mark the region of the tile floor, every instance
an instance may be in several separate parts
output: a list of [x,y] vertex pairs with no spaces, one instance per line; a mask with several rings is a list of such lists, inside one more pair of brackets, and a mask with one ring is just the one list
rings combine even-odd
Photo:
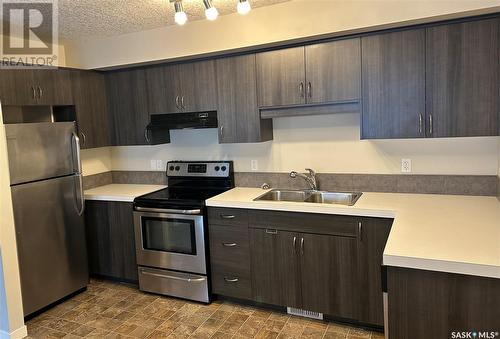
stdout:
[[27,323],[29,338],[180,338],[244,338],[287,339],[304,338],[337,339],[341,338],[358,339],[364,338],[383,339],[383,335],[332,323],[309,320],[267,310],[218,301],[206,305],[143,293],[130,286],[98,280],[92,280],[86,291],[32,319]]

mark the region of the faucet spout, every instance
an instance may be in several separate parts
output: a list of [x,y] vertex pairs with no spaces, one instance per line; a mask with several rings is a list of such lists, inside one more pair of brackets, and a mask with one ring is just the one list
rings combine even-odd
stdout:
[[315,171],[309,168],[304,169],[309,172],[306,174],[299,173],[295,171],[290,172],[289,176],[292,178],[296,178],[299,177],[305,180],[308,184],[312,190],[318,190],[318,186]]

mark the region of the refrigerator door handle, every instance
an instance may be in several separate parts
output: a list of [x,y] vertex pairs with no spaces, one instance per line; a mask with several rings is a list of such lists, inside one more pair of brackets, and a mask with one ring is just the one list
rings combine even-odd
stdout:
[[79,196],[78,199],[76,194],[75,195],[75,199],[76,203],[79,198],[80,201],[80,206],[78,207],[75,206],[78,214],[80,216],[82,216],[84,212],[85,206],[84,194],[83,187],[83,181],[82,176],[81,174],[77,174],[76,176],[78,180],[78,184]]
[[[78,179],[78,185],[80,205],[79,207],[75,207],[77,210],[79,216],[83,216],[85,204],[84,197],[83,187],[82,170],[82,165],[80,155],[81,155],[79,138],[75,131],[72,134],[76,152],[73,152],[73,159],[77,158],[76,159],[77,168],[76,171],[76,175]],[[75,191],[75,201],[78,202],[78,199]]]
[[73,151],[73,159],[74,161],[76,157],[76,165],[77,169],[76,170],[76,174],[82,174],[82,166],[80,156],[81,155],[80,140],[76,132],[73,132],[72,135],[75,146],[76,151],[77,152]]

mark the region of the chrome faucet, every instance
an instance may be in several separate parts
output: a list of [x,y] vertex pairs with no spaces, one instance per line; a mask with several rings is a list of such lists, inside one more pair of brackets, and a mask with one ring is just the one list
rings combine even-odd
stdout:
[[308,184],[312,190],[318,190],[318,186],[315,171],[309,168],[304,169],[310,173],[306,174],[299,173],[295,171],[290,172],[289,176],[292,178],[296,178],[299,177],[304,179]]

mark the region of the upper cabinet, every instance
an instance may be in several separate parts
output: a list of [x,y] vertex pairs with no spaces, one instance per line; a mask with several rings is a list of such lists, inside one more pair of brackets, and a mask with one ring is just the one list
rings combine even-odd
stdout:
[[97,72],[89,71],[73,71],[71,75],[72,77],[73,94],[76,113],[78,132],[80,139],[81,147],[85,149],[103,147],[110,145],[110,138],[109,117],[107,107],[105,82],[104,75]]
[[7,105],[73,105],[70,71],[62,69],[2,69],[0,72],[0,97],[2,104]]
[[425,29],[405,31],[373,35],[362,38],[362,72],[363,76],[362,87],[363,107],[361,136],[365,139],[374,138],[415,138],[425,136],[424,120],[425,116]]
[[310,104],[324,104],[351,101],[358,101],[360,97],[361,65],[360,42],[359,38],[355,38],[324,43],[261,53],[257,54],[257,70],[259,105],[261,108]]
[[111,137],[112,145],[118,145],[122,146],[129,145],[145,145],[150,144],[150,139],[149,132],[147,128],[150,118],[148,111],[148,105],[146,85],[146,75],[144,69],[136,69],[131,70],[111,72],[106,74],[106,90],[108,98],[108,108],[111,120],[113,133]]
[[256,58],[255,54],[219,59],[216,61],[217,79],[217,87],[219,135],[219,143],[247,143],[267,141],[273,139],[272,123],[272,119],[261,119],[257,103],[256,78]]
[[374,35],[362,38],[362,87],[363,101],[362,124],[362,138],[404,138],[493,136],[499,134],[499,19],[495,18],[435,26],[421,29]]
[[499,92],[499,19],[492,19],[431,27],[426,29],[427,39],[426,75],[427,121],[427,136],[435,137],[488,136],[498,134]]
[[215,70],[215,60],[204,61],[181,64],[159,66],[146,69],[148,110],[150,114],[178,113],[183,112],[200,112],[213,111],[217,110],[217,95],[215,85],[216,81]]

